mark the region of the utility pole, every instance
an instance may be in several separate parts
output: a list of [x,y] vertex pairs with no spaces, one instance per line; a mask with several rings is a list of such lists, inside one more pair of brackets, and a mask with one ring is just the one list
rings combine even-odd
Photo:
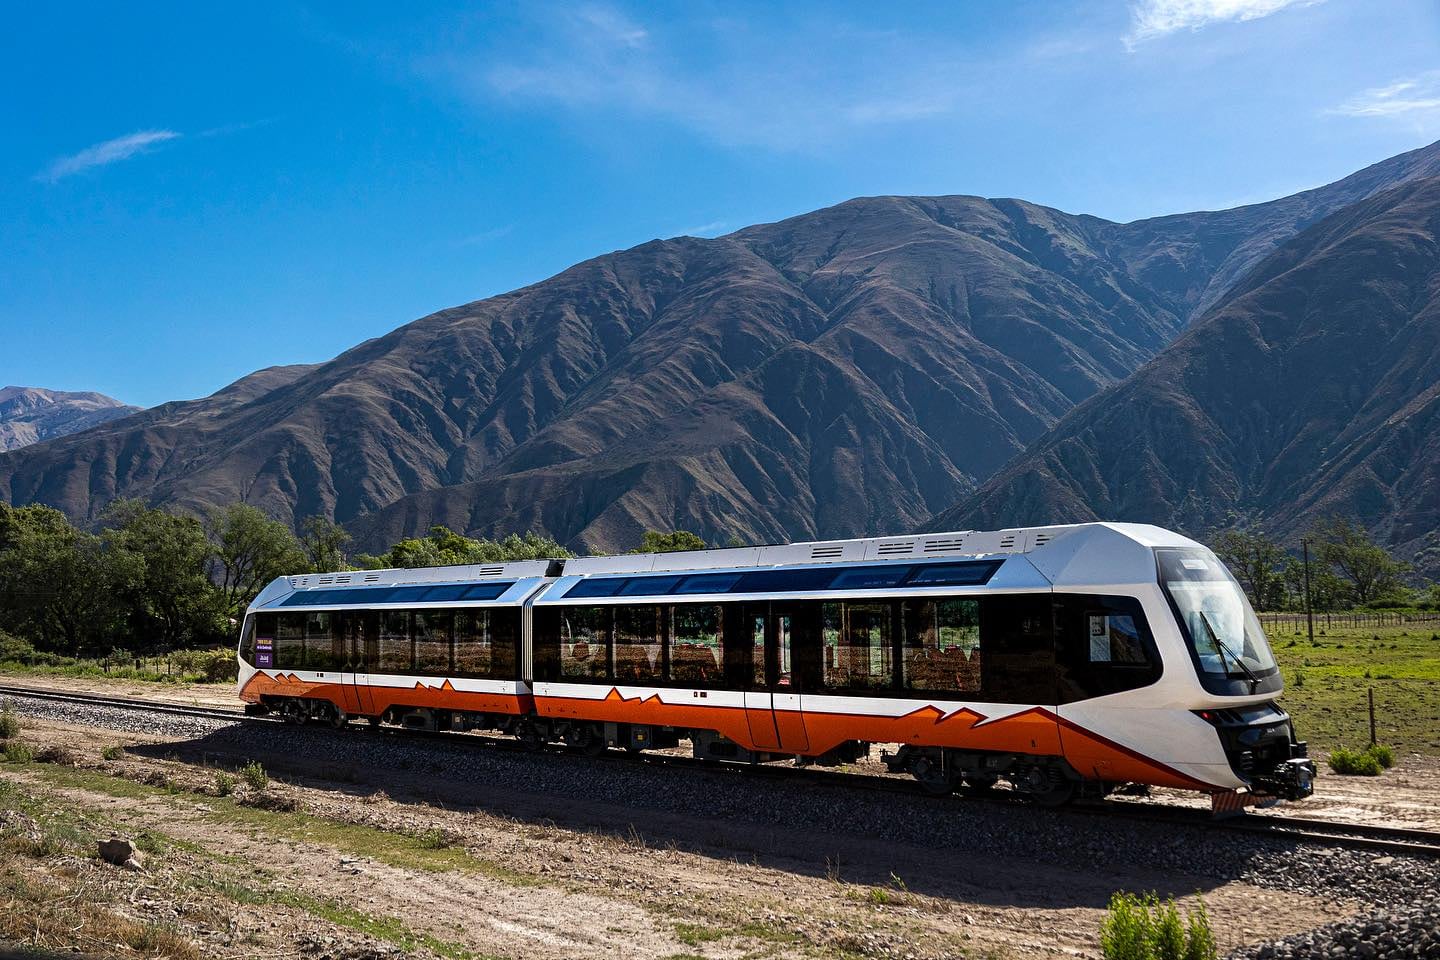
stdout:
[[1313,647],[1314,641],[1314,625],[1312,603],[1310,572],[1308,550],[1309,538],[1302,538],[1302,548],[1305,591],[1305,601],[1309,642]]

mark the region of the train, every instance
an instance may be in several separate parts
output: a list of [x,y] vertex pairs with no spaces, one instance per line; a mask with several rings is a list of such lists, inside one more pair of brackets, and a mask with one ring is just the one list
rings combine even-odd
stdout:
[[675,749],[687,740],[695,756],[723,762],[833,765],[855,762],[880,744],[883,762],[937,793],[991,790],[1001,783],[1045,806],[1124,789],[1163,786],[1208,793],[1217,811],[1305,798],[1312,792],[1315,767],[1278,699],[1284,683],[1265,635],[1239,583],[1205,545],[1155,526],[1124,523],[1083,524],[414,569],[369,570],[277,577],[247,609],[240,633],[238,693],[248,710],[298,722],[500,732],[536,749],[561,744],[590,753]]

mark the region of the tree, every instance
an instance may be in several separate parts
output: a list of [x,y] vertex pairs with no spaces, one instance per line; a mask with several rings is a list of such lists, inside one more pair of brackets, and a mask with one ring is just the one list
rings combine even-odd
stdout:
[[574,555],[552,539],[530,532],[523,535],[511,534],[499,541],[469,538],[437,524],[425,538],[408,538],[397,543],[386,553],[379,556],[362,555],[356,559],[369,568],[407,568],[469,564],[491,564],[524,560],[569,558]]
[[707,549],[707,544],[702,538],[691,532],[683,530],[676,530],[669,533],[653,530],[645,530],[640,547],[630,553],[657,553],[702,550]]
[[353,537],[337,522],[316,514],[302,521],[300,541],[306,560],[309,572],[336,572],[350,569],[344,549]]
[[1215,552],[1227,565],[1246,592],[1255,610],[1275,610],[1284,607],[1286,596],[1285,567],[1286,553],[1279,545],[1260,534],[1231,529],[1221,534],[1215,541]]
[[1363,605],[1401,587],[1401,577],[1411,569],[1409,564],[1393,559],[1385,549],[1374,543],[1362,529],[1343,518],[1333,517],[1328,521],[1319,524],[1312,535],[1318,543],[1318,555],[1322,563],[1329,566],[1351,586],[1355,603]]
[[77,530],[60,511],[37,505],[15,508],[0,502],[0,625],[30,640],[41,649],[75,656],[87,648],[100,648],[123,626],[126,610],[122,598],[143,575],[143,560],[123,550],[110,549],[99,537]]
[[277,577],[306,570],[307,562],[301,543],[285,525],[271,519],[255,507],[239,502],[225,508],[212,511],[207,518],[206,531],[213,545],[210,577],[218,588],[226,611],[231,616],[239,616],[262,589]]
[[144,562],[143,576],[130,592],[135,618],[133,626],[137,633],[147,628],[158,633],[162,644],[170,649],[190,642],[219,639],[225,634],[223,597],[208,577],[214,551],[199,520],[148,508],[137,500],[125,500],[114,502],[105,514],[107,546],[137,554]]

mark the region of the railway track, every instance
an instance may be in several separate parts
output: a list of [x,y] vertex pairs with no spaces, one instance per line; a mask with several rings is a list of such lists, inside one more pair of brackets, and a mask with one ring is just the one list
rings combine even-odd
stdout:
[[[1102,800],[1079,802],[1066,809],[1065,813],[1178,824],[1198,828],[1265,836],[1282,841],[1325,844],[1394,854],[1440,857],[1440,831],[1310,819],[1262,812],[1251,813],[1216,821],[1206,810],[1151,802]],[[931,796],[921,785],[907,778],[803,767],[739,764],[667,753],[629,753],[614,750],[584,756],[602,761],[697,769],[725,775],[794,782],[799,780],[829,787]],[[184,716],[239,723],[280,723],[278,718],[250,716],[237,711],[0,684],[0,698],[13,697],[132,711]],[[473,733],[410,730],[383,726],[372,732],[400,739],[424,739],[454,743],[461,737],[469,745],[514,752],[533,752],[513,738]],[[1012,805],[1029,803],[1004,789],[960,798],[933,798],[940,802],[978,802]],[[583,755],[576,749],[562,747],[546,749],[559,754]]]

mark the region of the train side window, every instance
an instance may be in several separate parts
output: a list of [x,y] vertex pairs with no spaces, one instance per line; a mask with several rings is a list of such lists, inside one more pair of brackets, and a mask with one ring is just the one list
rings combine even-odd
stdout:
[[904,688],[908,690],[975,694],[981,691],[983,649],[980,630],[980,602],[975,599],[906,600],[902,606],[902,621],[904,634],[902,676]]
[[340,670],[343,662],[334,660],[334,640],[331,633],[333,615],[327,611],[312,611],[304,614],[305,650],[305,663],[307,669],[319,671]]
[[518,669],[521,638],[521,609],[517,607],[505,607],[487,610],[491,636],[491,665],[490,678],[500,680],[513,680],[519,677]]
[[662,650],[661,607],[648,605],[622,605],[614,609],[614,673],[617,683],[653,683],[662,680]]
[[454,614],[453,651],[454,673],[459,677],[485,678],[491,676],[493,649],[489,611],[482,609],[459,610]]
[[305,615],[301,613],[285,613],[277,615],[274,643],[274,664],[277,669],[305,669],[304,637],[305,633]]
[[679,604],[671,607],[671,633],[669,659],[671,682],[697,687],[723,686],[724,645],[722,641],[725,623],[724,607],[712,604]]
[[553,682],[561,679],[560,667],[561,635],[563,624],[564,607],[536,607],[533,612],[532,667],[533,680],[539,682]]
[[822,608],[824,645],[822,655],[823,659],[824,685],[827,689],[864,691],[889,689],[893,684],[892,606],[887,602],[857,603],[825,603]]
[[423,675],[441,675],[449,673],[451,668],[451,631],[452,615],[447,611],[425,610],[412,613],[412,631],[414,640],[416,672]]
[[752,680],[755,688],[764,689],[768,685],[766,649],[766,615],[754,607],[748,616],[748,634],[750,642],[753,670]]
[[1055,641],[1058,700],[1063,703],[1144,687],[1159,679],[1162,669],[1160,658],[1140,603],[1134,597],[1056,594],[1053,605],[1056,634]]
[[560,618],[560,678],[564,680],[581,681],[592,680],[599,681],[608,680],[611,676],[608,651],[612,620],[612,607],[598,607],[568,606],[561,609]]
[[413,655],[409,630],[409,615],[408,611],[382,610],[379,617],[379,653],[378,672],[385,674],[403,674],[411,672],[413,664]]
[[246,617],[243,623],[238,651],[240,660],[248,664],[254,665],[255,661],[254,657],[256,616],[252,614]]
[[986,701],[1022,704],[1052,704],[1056,702],[1056,678],[1054,648],[1052,603],[1050,594],[1021,594],[986,597],[981,600],[981,641],[985,656],[982,673],[982,686]]

